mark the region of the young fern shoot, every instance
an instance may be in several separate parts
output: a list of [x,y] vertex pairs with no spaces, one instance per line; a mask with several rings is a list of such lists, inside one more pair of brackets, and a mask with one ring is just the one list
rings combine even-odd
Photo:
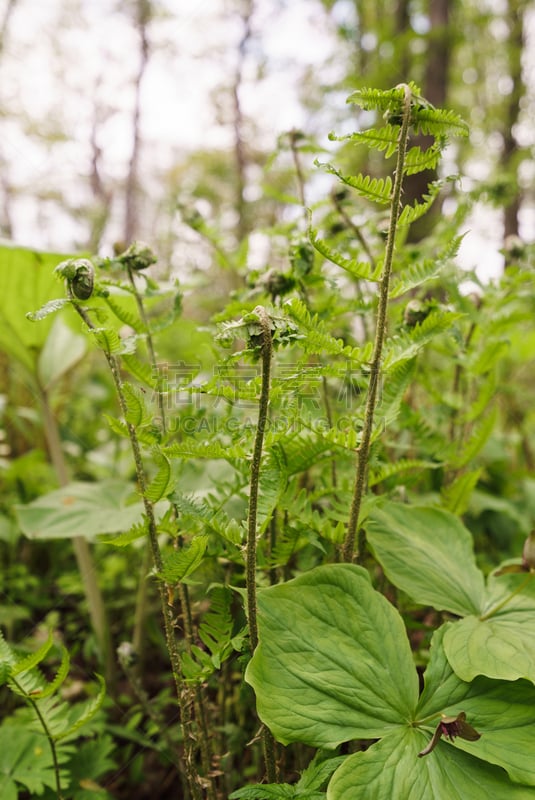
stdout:
[[[419,88],[412,83],[400,85],[389,91],[366,89],[355,92],[348,100],[358,103],[363,109],[383,112],[385,123],[382,127],[355,133],[343,138],[384,152],[386,157],[397,156],[393,175],[385,178],[373,178],[364,175],[346,176],[329,164],[324,166],[341,181],[366,199],[390,209],[384,257],[380,262],[370,257],[369,248],[364,248],[368,260],[360,262],[348,259],[334,251],[312,231],[311,240],[320,253],[356,277],[378,284],[377,311],[372,355],[367,369],[369,377],[363,421],[357,453],[355,477],[347,531],[342,550],[343,561],[350,562],[354,559],[362,502],[366,487],[371,443],[374,435],[379,386],[383,376],[383,353],[387,335],[387,319],[396,246],[400,229],[408,225],[426,213],[438,195],[440,184],[434,183],[420,203],[402,206],[403,178],[436,164],[449,135],[466,134],[466,125],[453,113],[435,109],[421,97]],[[408,148],[411,129],[435,136],[435,142],[427,151],[421,151],[419,147]],[[364,541],[361,537],[358,542],[357,557],[362,557]]]
[[380,374],[383,346],[385,340],[389,291],[398,221],[401,209],[401,195],[406,151],[410,127],[412,92],[410,86],[403,86],[402,121],[398,136],[397,159],[390,208],[390,216],[383,271],[380,282],[379,297],[374,346],[370,370],[370,376],[361,441],[357,453],[357,462],[354,488],[347,533],[343,548],[343,559],[347,562],[352,562],[360,511],[365,484]]

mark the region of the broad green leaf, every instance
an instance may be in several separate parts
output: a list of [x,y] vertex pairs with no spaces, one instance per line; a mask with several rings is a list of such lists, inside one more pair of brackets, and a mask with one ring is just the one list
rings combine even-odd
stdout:
[[443,741],[426,757],[418,759],[418,754],[428,742],[423,732],[414,728],[406,728],[391,732],[383,739],[364,752],[356,753],[348,757],[335,773],[328,787],[326,800],[491,800],[535,800],[535,788],[512,783],[505,772],[498,767],[480,760]]
[[56,788],[55,777],[50,746],[44,735],[26,729],[19,725],[4,724],[0,728],[0,796],[5,800],[18,797],[18,792],[24,787],[30,792],[32,797],[42,794],[45,787]]
[[15,782],[9,776],[5,776],[0,774],[0,796],[5,800],[18,800],[18,790]]
[[535,574],[522,574],[506,574],[499,577],[490,576],[482,614],[468,616],[451,627],[445,634],[444,643],[447,657],[453,669],[462,680],[470,681],[478,675],[485,675],[491,678],[513,681],[523,677],[535,683]]
[[[229,800],[294,800],[300,795],[296,795],[295,787],[285,784],[281,785],[275,784],[266,785],[258,784],[257,785],[244,788],[233,793],[229,796]],[[310,800],[314,800],[313,796],[309,795]],[[320,797],[324,798],[324,793]]]
[[[462,681],[453,671],[443,648],[443,639],[446,632],[456,627],[460,623],[448,623],[436,631],[432,641],[430,661],[424,675],[425,685],[417,711],[418,718],[423,719],[440,714],[455,716],[462,710],[467,714],[467,722],[481,734],[481,738],[475,742],[466,741],[459,737],[455,738],[455,746],[481,759],[503,767],[513,781],[535,786],[535,764],[532,755],[535,750],[535,687],[528,681],[499,681],[480,676],[470,683]],[[430,721],[429,738],[440,717]]]
[[300,741],[315,746],[332,748],[342,742],[358,737],[375,738],[410,720],[417,700],[417,680],[410,649],[401,617],[385,598],[372,588],[367,571],[354,565],[339,564],[318,567],[287,583],[264,589],[258,593],[259,645],[247,669],[246,679],[256,691],[258,714],[281,742]]
[[[97,780],[117,766],[111,758],[111,754],[115,747],[111,736],[99,734],[99,736],[82,742],[70,759],[68,764],[71,783],[71,787],[86,785],[90,782]],[[85,800],[92,798],[96,800],[111,800],[112,796],[101,787],[99,791],[95,788],[92,793],[89,789],[82,795]],[[77,790],[74,800],[79,800],[81,791]]]
[[58,316],[54,320],[53,324],[38,358],[38,372],[42,386],[47,389],[79,362],[84,356],[87,350],[87,338],[77,333],[68,326],[62,317]]
[[31,373],[35,373],[37,356],[45,342],[53,320],[49,318],[37,324],[32,322],[25,317],[25,313],[35,311],[46,302],[63,293],[62,287],[53,273],[53,268],[66,256],[52,253],[43,253],[3,244],[0,248],[0,349],[24,365]]
[[130,504],[135,489],[132,484],[119,480],[111,480],[104,482],[86,483],[76,482],[41,497],[29,504],[16,506],[19,523],[24,534],[31,539],[49,539],[82,536],[92,538],[98,534],[120,532],[130,529],[132,525],[141,521],[143,513],[143,505],[139,500]]
[[368,541],[389,579],[418,603],[449,611],[460,616],[478,612],[482,606],[484,594],[484,579],[475,562],[471,535],[458,518],[443,509],[413,506],[386,501],[382,506],[374,508],[365,524]]

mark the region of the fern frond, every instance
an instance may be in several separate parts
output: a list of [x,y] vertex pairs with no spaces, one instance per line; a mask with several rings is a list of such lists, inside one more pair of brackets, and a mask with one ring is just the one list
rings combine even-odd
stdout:
[[143,384],[153,389],[157,389],[157,378],[153,373],[151,366],[148,364],[140,361],[135,355],[129,354],[123,354],[121,358],[121,364],[129,373]]
[[278,445],[284,453],[286,464],[286,468],[289,476],[301,473],[309,469],[315,464],[320,463],[322,459],[326,459],[332,457],[332,450],[329,443],[313,434],[306,432],[300,432],[295,434],[290,434],[279,440]]
[[355,452],[360,442],[360,429],[358,432],[354,426],[346,429],[341,429],[333,428],[321,434],[327,443],[343,449]]
[[465,234],[453,238],[445,249],[439,253],[435,259],[427,259],[412,264],[401,272],[392,283],[392,287],[389,293],[390,298],[395,298],[400,296],[406,292],[429,281],[437,277],[443,269],[457,253]]
[[365,87],[355,91],[347,98],[347,103],[353,103],[358,105],[364,110],[376,110],[382,112],[390,111],[393,105],[399,105],[403,102],[404,96],[404,92],[402,88],[395,88],[387,90],[381,90],[374,88],[369,88]]
[[16,659],[15,655],[6,641],[0,628],[0,686],[6,683],[10,674],[12,665],[16,663]]
[[382,262],[375,266],[368,261],[358,261],[355,259],[347,258],[340,253],[329,246],[325,240],[318,237],[317,230],[310,229],[309,234],[310,240],[315,249],[325,258],[343,269],[357,279],[377,282],[380,280],[382,269]]
[[483,448],[493,431],[496,422],[497,411],[495,407],[487,416],[474,425],[473,429],[468,439],[463,445],[459,452],[452,458],[452,465],[458,469],[465,467],[474,459]]
[[152,502],[156,503],[163,497],[171,492],[173,481],[171,467],[169,460],[159,447],[154,447],[152,453],[152,460],[158,467],[158,471],[150,483],[146,488],[145,493],[145,497]]
[[278,534],[276,543],[266,561],[267,565],[270,569],[286,566],[299,549],[299,542],[302,537],[302,532],[296,528],[291,526],[287,526]]
[[378,393],[378,399],[376,407],[376,424],[382,428],[392,423],[398,415],[404,395],[413,378],[416,365],[416,359],[412,358],[395,363],[389,370],[383,372],[380,378],[381,382]]
[[117,319],[124,325],[126,325],[137,333],[145,333],[146,330],[138,316],[132,311],[121,305],[113,295],[107,294],[105,297],[105,301],[108,306]]
[[62,645],[61,650],[62,656],[60,665],[53,680],[47,683],[43,689],[33,694],[33,699],[37,700],[52,696],[56,692],[66,679],[70,665],[70,657],[66,648]]
[[383,365],[384,370],[388,370],[398,362],[411,359],[418,354],[425,345],[436,337],[446,332],[451,332],[452,324],[463,316],[461,313],[437,310],[430,313],[423,322],[417,325],[409,332],[404,332],[391,337],[385,344],[385,355]]
[[387,205],[391,202],[393,185],[391,177],[377,178],[367,175],[366,176],[359,174],[355,176],[348,175],[344,175],[332,165],[327,163],[318,163],[318,166],[325,168],[326,171],[334,175],[344,184],[355,190],[358,194],[364,197],[370,201],[382,205]]
[[142,392],[137,388],[126,382],[123,385],[123,390],[126,406],[126,422],[137,428],[147,425],[152,422],[152,418],[145,405],[145,401]]
[[124,547],[147,535],[147,526],[146,522],[134,524],[129,530],[114,536],[102,535],[98,536],[98,541],[104,544],[109,544],[118,547]]
[[19,661],[17,661],[11,666],[10,675],[14,677],[24,672],[27,672],[33,669],[43,661],[53,645],[53,638],[52,631],[49,631],[47,639],[37,650]]
[[191,459],[195,458],[212,459],[216,460],[221,459],[230,460],[246,458],[248,455],[247,451],[240,445],[227,445],[217,441],[213,441],[188,439],[182,442],[177,442],[162,449],[162,453],[169,458]]
[[338,355],[360,364],[369,359],[371,348],[360,348],[347,345],[340,339],[334,338],[328,331],[326,324],[316,315],[311,315],[305,304],[297,298],[293,298],[285,303],[284,308],[288,314],[300,327],[306,331],[307,335],[302,345],[306,353],[313,354],[322,353],[330,355]]
[[398,226],[408,225],[420,218],[427,212],[434,202],[439,193],[442,186],[442,181],[436,181],[429,184],[428,193],[423,195],[423,202],[415,201],[414,205],[407,205],[403,207],[398,220]]
[[370,148],[375,149],[381,152],[385,151],[385,158],[391,157],[397,150],[400,125],[387,124],[380,128],[373,128],[358,132],[355,132],[345,136],[339,137],[331,133],[328,138],[332,141],[348,141],[365,144]]
[[417,146],[411,148],[406,155],[404,165],[404,174],[409,176],[427,170],[435,170],[447,141],[445,137],[439,136],[430,147],[424,150]]
[[214,586],[210,592],[210,607],[204,616],[199,627],[199,637],[209,650],[215,668],[219,669],[224,660],[233,652],[233,637],[234,621],[231,610],[232,594],[228,588],[221,586]]
[[[152,446],[157,443],[160,437],[160,432],[151,427],[145,427],[137,430],[137,437],[140,442],[145,445]],[[114,433],[124,438],[129,439],[130,437],[129,429],[125,423],[107,414],[103,414],[111,429]]]
[[257,505],[257,519],[258,533],[262,534],[270,523],[273,512],[277,506],[285,490],[287,483],[287,473],[284,462],[284,451],[273,448],[267,455],[261,467],[259,482],[259,489]]
[[383,482],[388,479],[396,475],[416,470],[420,470],[437,469],[443,465],[439,462],[420,459],[399,459],[392,462],[384,463],[376,467],[370,469],[368,484],[371,487]]
[[67,729],[53,736],[55,741],[70,739],[85,725],[93,719],[104,703],[106,696],[106,685],[104,679],[98,673],[94,673],[99,685],[99,690],[96,696],[81,704],[70,709],[69,724]]
[[158,577],[168,584],[174,584],[178,583],[197,569],[203,559],[208,542],[208,537],[205,535],[199,535],[194,537],[189,545],[181,547],[177,550],[173,549],[166,551],[162,554],[163,565]]
[[443,507],[457,515],[462,515],[467,511],[472,493],[476,487],[482,472],[481,468],[458,475],[450,485],[443,488],[441,492],[442,503]]
[[416,131],[428,135],[432,135],[436,137],[447,136],[467,136],[469,131],[469,127],[459,115],[452,111],[427,107],[422,107],[414,110],[413,117],[413,123]]
[[213,509],[206,503],[201,503],[190,497],[175,492],[172,497],[172,501],[179,515],[179,519],[181,526],[185,520],[190,520],[197,524],[202,530],[208,529],[213,531],[224,539],[234,545],[240,545],[244,539],[245,531],[235,519],[230,518],[223,509]]
[[110,328],[98,327],[100,328],[91,328],[90,332],[99,348],[109,354],[120,354],[123,350],[123,344],[117,332]]

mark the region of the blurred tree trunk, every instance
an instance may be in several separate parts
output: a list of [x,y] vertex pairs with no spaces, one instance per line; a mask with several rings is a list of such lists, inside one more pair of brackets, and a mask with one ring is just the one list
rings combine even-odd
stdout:
[[148,26],[152,12],[150,0],[138,0],[136,9],[137,13],[136,26],[139,37],[139,60],[138,69],[135,80],[135,95],[133,121],[133,142],[126,184],[124,235],[124,243],[127,247],[137,236],[139,227],[139,165],[141,146],[140,120],[141,114],[141,88],[149,57]]
[[245,195],[246,181],[247,158],[244,137],[244,117],[240,100],[240,90],[243,82],[245,61],[247,52],[247,45],[251,37],[251,21],[254,5],[253,0],[244,0],[243,7],[240,14],[243,31],[238,46],[236,71],[232,88],[233,110],[234,148],[236,175],[236,195],[235,204],[237,216],[236,229],[236,238],[238,243],[242,241],[250,230],[250,224],[247,218],[247,204]]
[[[450,22],[451,0],[429,0],[428,10],[430,29],[427,38],[427,46],[425,76],[422,87],[423,96],[435,107],[443,107],[446,102],[448,88],[451,51]],[[426,170],[408,178],[405,184],[405,201],[411,204],[420,200],[428,190],[428,184],[438,179],[437,170]],[[440,214],[440,198],[437,198],[431,210],[423,217],[410,226],[409,241],[416,242],[421,240],[432,230]],[[412,144],[425,149],[432,144],[434,138],[420,134],[413,139]]]
[[96,102],[90,139],[91,155],[90,186],[93,198],[93,206],[89,217],[90,230],[88,242],[88,250],[92,253],[98,252],[105,229],[109,219],[113,192],[108,189],[102,175],[102,151],[98,143],[98,136],[100,124],[100,110]]
[[[504,207],[504,242],[511,236],[519,236],[519,212],[522,200],[520,187],[518,185],[518,169],[520,157],[518,146],[515,135],[515,127],[519,120],[522,100],[525,95],[526,88],[524,83],[522,71],[522,56],[525,45],[525,0],[509,0],[507,14],[509,29],[508,55],[509,63],[509,74],[512,89],[509,96],[505,111],[503,139],[502,162],[503,169],[514,185],[514,191],[511,198]],[[506,256],[506,267],[509,262]]]
[[[11,208],[11,188],[9,180],[7,176],[7,164],[3,154],[4,153],[0,153],[0,165],[2,174],[0,181],[2,192],[2,216],[0,222],[0,237],[13,238],[13,226]],[[0,57],[3,55],[5,44],[7,38],[10,19],[16,5],[17,0],[8,0],[0,26]]]

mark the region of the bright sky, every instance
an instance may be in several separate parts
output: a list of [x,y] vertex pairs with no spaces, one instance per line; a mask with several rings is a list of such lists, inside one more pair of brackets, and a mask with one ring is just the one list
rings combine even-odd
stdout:
[[[49,196],[56,188],[75,208],[80,202],[80,177],[88,175],[91,153],[88,145],[95,107],[100,107],[99,139],[105,174],[120,181],[125,175],[131,145],[132,79],[136,69],[137,38],[124,13],[126,4],[110,0],[17,0],[2,64],[3,77],[0,87],[0,101],[9,114],[1,121],[0,156],[7,164],[7,178],[14,187],[30,187]],[[142,127],[144,169],[156,176],[184,151],[198,148],[231,146],[231,127],[217,122],[217,93],[230,80],[236,61],[236,46],[242,33],[239,17],[228,12],[236,6],[235,0],[159,0],[160,15],[149,26],[153,53],[143,85]],[[338,47],[319,3],[314,0],[256,0],[252,27],[256,35],[248,46],[245,83],[240,97],[245,114],[261,122],[267,148],[274,147],[278,134],[295,126],[309,131],[310,122],[298,101],[299,83],[304,71],[322,64],[321,81],[333,84],[338,77],[335,58],[327,68],[325,64]],[[55,203],[39,205],[22,193],[14,200],[15,236],[20,243],[39,248],[66,249],[84,231]],[[492,214],[477,210],[470,222],[471,231],[462,244],[461,260],[466,267],[477,266],[486,276],[500,273],[500,228]],[[344,97],[340,94],[340,109],[326,109],[313,120],[325,141],[336,117],[344,110]],[[338,14],[350,15],[354,6],[350,1],[337,3]],[[533,213],[528,211],[524,221],[527,237],[532,239]],[[53,144],[50,139],[66,136],[68,140]],[[258,70],[262,62],[268,66],[259,78]],[[0,16],[8,1],[0,0]],[[31,130],[31,121],[37,121],[38,129]],[[10,114],[19,115],[19,121],[8,118]]]

